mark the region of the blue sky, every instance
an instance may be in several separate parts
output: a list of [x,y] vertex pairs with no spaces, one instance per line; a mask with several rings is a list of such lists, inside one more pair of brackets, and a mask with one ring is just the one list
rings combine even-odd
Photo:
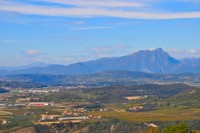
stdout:
[[167,51],[171,55],[177,58],[196,57],[200,57],[200,0],[108,0],[25,0],[0,0],[0,66],[16,66],[25,65],[34,62],[44,62],[50,64],[63,64],[67,65],[72,63],[91,60],[106,57],[113,57],[131,54],[139,50],[162,48]]

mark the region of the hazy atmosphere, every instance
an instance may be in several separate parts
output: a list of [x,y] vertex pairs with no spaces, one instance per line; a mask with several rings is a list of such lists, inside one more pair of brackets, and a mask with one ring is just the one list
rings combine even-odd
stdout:
[[117,57],[131,54],[139,50],[145,50],[158,48],[162,48],[175,58],[179,59],[189,57],[200,57],[200,39],[199,35],[200,31],[200,0],[135,0],[84,0],[28,0],[24,1],[20,0],[0,0],[0,66],[17,66],[26,65],[35,62],[43,62],[49,64],[62,64],[66,65],[78,62],[87,61],[104,57]]

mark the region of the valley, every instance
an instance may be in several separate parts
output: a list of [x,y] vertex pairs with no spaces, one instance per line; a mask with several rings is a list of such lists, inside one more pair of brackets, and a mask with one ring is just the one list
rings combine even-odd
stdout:
[[[28,77],[19,75],[20,80],[13,79],[14,76],[10,76],[8,81],[1,81],[1,87],[10,92],[0,94],[1,98],[0,111],[1,132],[9,131],[10,132],[20,130],[25,128],[27,130],[34,130],[37,132],[35,133],[47,130],[57,131],[74,132],[93,132],[95,128],[99,128],[99,131],[106,132],[110,131],[112,125],[118,125],[114,131],[125,131],[124,126],[128,126],[126,131],[129,130],[140,130],[144,133],[153,129],[160,132],[166,127],[171,125],[175,125],[179,122],[184,122],[189,127],[191,131],[195,132],[199,130],[200,118],[200,98],[200,88],[182,83],[148,84],[143,83],[129,84],[131,81],[123,80],[122,84],[114,84],[114,82],[107,84],[95,85],[87,82],[81,86],[69,86],[65,85],[61,86],[52,85],[47,82],[41,86],[31,86],[36,83],[22,82],[22,78],[25,77],[23,81]],[[113,79],[107,76],[106,72],[104,76],[102,73],[102,77]],[[107,123],[106,127],[102,128],[102,123]],[[113,77],[114,72],[112,72],[112,78]],[[129,76],[128,72],[125,73]],[[154,126],[148,126],[152,124]],[[26,127],[31,127],[27,129]]]

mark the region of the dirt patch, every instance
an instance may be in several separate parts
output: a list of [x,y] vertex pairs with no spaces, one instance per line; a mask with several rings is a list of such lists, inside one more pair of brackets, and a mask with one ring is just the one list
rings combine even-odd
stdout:
[[140,96],[129,96],[127,97],[123,97],[126,98],[128,100],[139,100],[143,98]]

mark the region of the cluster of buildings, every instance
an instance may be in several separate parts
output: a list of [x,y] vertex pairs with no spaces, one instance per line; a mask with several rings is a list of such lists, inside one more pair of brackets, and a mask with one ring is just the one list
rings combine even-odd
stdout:
[[47,122],[51,122],[64,121],[79,122],[85,121],[85,120],[89,119],[89,117],[83,116],[79,116],[73,117],[75,116],[71,117],[73,116],[67,117],[60,117],[60,115],[52,115],[42,114],[40,120],[37,122],[39,123],[47,121]]
[[122,109],[117,109],[113,111],[117,112],[126,112],[126,110]]
[[19,90],[20,93],[26,93],[24,92],[29,93],[46,93],[55,92],[59,92],[59,90],[58,89],[52,90],[43,90],[45,89],[41,90],[37,89],[34,89],[30,90]]
[[43,114],[42,113],[41,118],[42,121],[47,120],[53,120],[58,119],[59,115],[51,115]]
[[19,109],[27,106],[27,104],[6,104],[2,103],[4,104],[0,104],[0,110],[6,110],[10,107],[12,107],[19,108]]
[[78,86],[70,86],[62,87],[64,86],[59,86],[59,88],[66,89],[81,89],[88,88],[88,86],[80,85]]
[[83,117],[67,117],[59,118],[58,120],[62,121],[65,120],[85,120],[89,118],[85,116]]
[[144,107],[142,106],[135,106],[130,108],[129,107],[129,111],[138,111],[144,109]]
[[28,106],[51,106],[51,103],[45,102],[29,102]]
[[74,116],[79,116],[81,114],[77,112],[68,111],[64,111],[63,114],[63,115]]
[[57,120],[62,121],[66,121],[77,120],[84,121],[88,119],[99,119],[103,117],[101,116],[95,116],[91,115],[87,116],[72,116],[60,117],[60,115],[52,115],[42,114],[41,117],[41,119],[39,120],[44,121],[52,121],[53,119],[53,121]]
[[1,103],[0,106],[0,110],[5,110],[9,107],[23,108],[29,106],[39,106],[37,107],[46,106],[51,106],[52,104],[53,103],[43,102],[29,102],[28,104],[24,104],[20,103],[21,104],[17,103],[13,104],[9,104]]
[[103,109],[98,110],[101,112],[109,111],[108,110],[107,108],[103,108]]

